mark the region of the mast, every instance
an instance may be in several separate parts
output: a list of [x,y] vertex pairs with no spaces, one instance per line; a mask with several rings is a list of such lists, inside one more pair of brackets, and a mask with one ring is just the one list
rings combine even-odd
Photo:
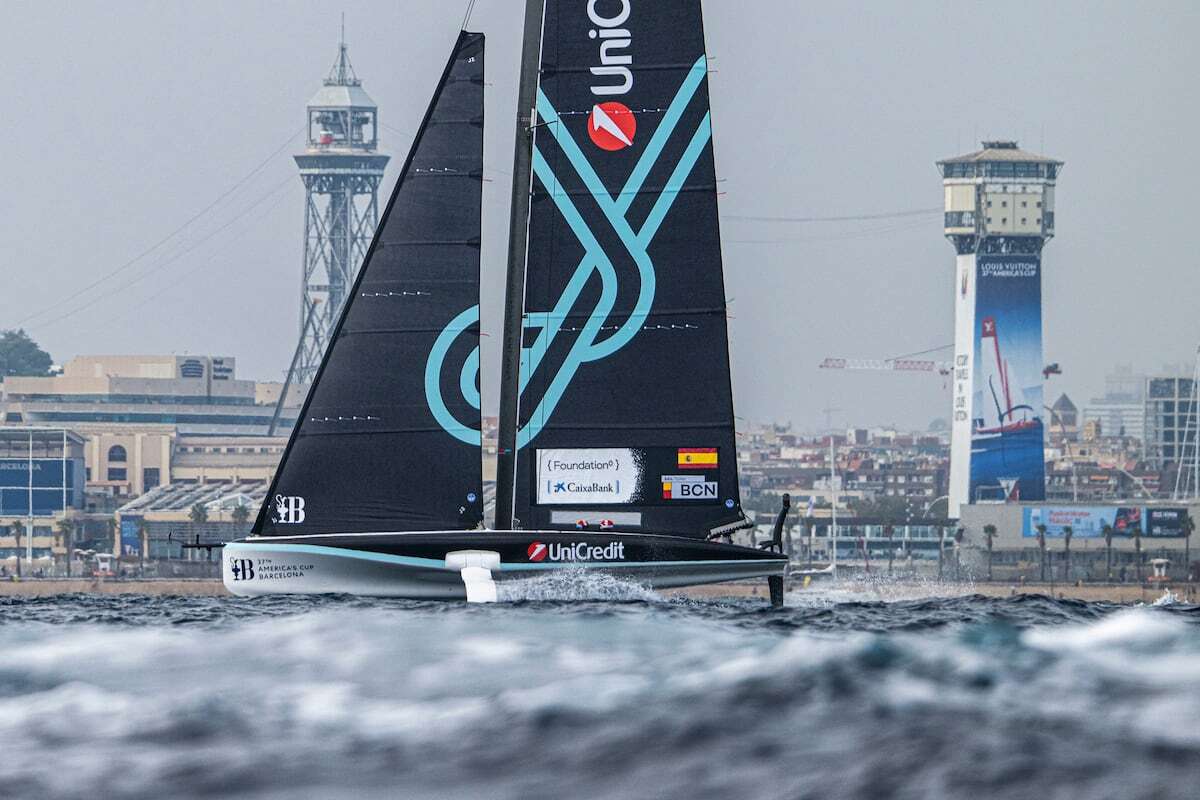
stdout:
[[831,573],[836,579],[837,571],[837,545],[838,541],[837,520],[838,486],[838,478],[836,470],[836,456],[834,439],[832,431],[830,437],[830,478],[831,500],[831,539],[832,543],[831,564]]
[[523,333],[525,268],[527,252],[527,221],[529,217],[533,136],[532,127],[540,57],[544,7],[544,0],[526,0],[521,67],[519,82],[510,221],[498,428],[496,504],[495,530],[512,529],[518,428],[519,376]]

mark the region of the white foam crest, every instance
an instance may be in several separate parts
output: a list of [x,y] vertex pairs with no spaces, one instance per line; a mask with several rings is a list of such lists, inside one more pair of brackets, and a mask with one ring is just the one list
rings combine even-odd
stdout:
[[272,717],[277,720],[288,720],[310,735],[337,735],[374,738],[406,738],[417,740],[452,737],[463,726],[472,726],[494,712],[488,697],[468,695],[421,700],[377,696],[373,693],[364,693],[361,687],[350,682],[333,685],[318,682],[297,685],[276,691],[265,689],[270,695],[268,705]]
[[1103,710],[1108,727],[1129,729],[1136,737],[1173,742],[1194,747],[1200,740],[1194,721],[1200,714],[1200,672],[1195,668],[1200,658],[1200,644],[1186,623],[1145,608],[1126,609],[1092,623],[1030,629],[1021,636],[1028,646],[1056,655],[1056,660],[1041,676],[1041,692],[1052,712],[1084,718],[1097,713],[1096,696],[1110,696],[1123,698]]
[[1042,626],[1031,628],[1023,633],[1023,641],[1030,646],[1054,651],[1070,650],[1095,654],[1102,648],[1123,647],[1168,644],[1186,630],[1185,623],[1142,609],[1135,608],[1122,610],[1093,622],[1055,626]]
[[580,675],[523,686],[515,686],[498,694],[496,700],[502,707],[510,711],[528,713],[566,708],[595,712],[609,711],[630,705],[640,697],[649,693],[654,684],[646,675],[619,673],[600,674]]
[[456,645],[463,655],[475,662],[492,665],[502,664],[518,660],[525,650],[522,644],[511,639],[496,637],[475,636],[457,640]]

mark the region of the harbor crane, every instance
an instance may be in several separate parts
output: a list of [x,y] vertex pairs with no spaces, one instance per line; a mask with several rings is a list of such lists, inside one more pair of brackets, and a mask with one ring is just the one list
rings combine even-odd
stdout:
[[951,362],[908,358],[870,359],[827,357],[818,366],[822,369],[926,372],[948,376],[953,368]]

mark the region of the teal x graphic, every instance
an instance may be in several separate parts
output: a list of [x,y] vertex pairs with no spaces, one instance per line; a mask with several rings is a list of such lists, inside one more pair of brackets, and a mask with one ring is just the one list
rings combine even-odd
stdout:
[[[533,170],[585,252],[555,305],[548,311],[526,313],[524,328],[538,331],[531,346],[522,349],[519,388],[522,395],[594,272],[601,280],[601,294],[564,360],[518,434],[517,448],[525,447],[543,429],[582,364],[606,358],[628,344],[642,328],[653,304],[656,280],[653,263],[646,251],[711,137],[710,115],[706,112],[640,228],[635,231],[625,216],[681,119],[685,109],[706,75],[706,59],[702,55],[692,66],[621,191],[615,196],[609,193],[544,92],[538,90],[537,113],[636,266],[641,287],[632,313],[608,338],[600,339],[615,303],[618,287],[617,273],[610,259],[540,150],[534,147]],[[434,416],[447,432],[466,443],[479,444],[479,432],[458,423],[447,409],[441,395],[439,378],[443,361],[456,335],[478,322],[478,306],[471,307],[450,322],[437,339],[427,362],[425,378],[427,401]],[[473,408],[480,408],[476,382],[479,360],[477,347],[465,362],[460,373],[460,390]]]

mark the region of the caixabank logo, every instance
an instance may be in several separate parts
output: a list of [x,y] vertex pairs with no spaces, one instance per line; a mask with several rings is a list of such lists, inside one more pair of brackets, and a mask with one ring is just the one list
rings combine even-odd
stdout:
[[539,563],[547,560],[555,562],[614,561],[624,560],[624,542],[611,542],[605,545],[592,545],[585,542],[555,543],[548,544],[536,541],[527,546],[527,556],[530,562]]

